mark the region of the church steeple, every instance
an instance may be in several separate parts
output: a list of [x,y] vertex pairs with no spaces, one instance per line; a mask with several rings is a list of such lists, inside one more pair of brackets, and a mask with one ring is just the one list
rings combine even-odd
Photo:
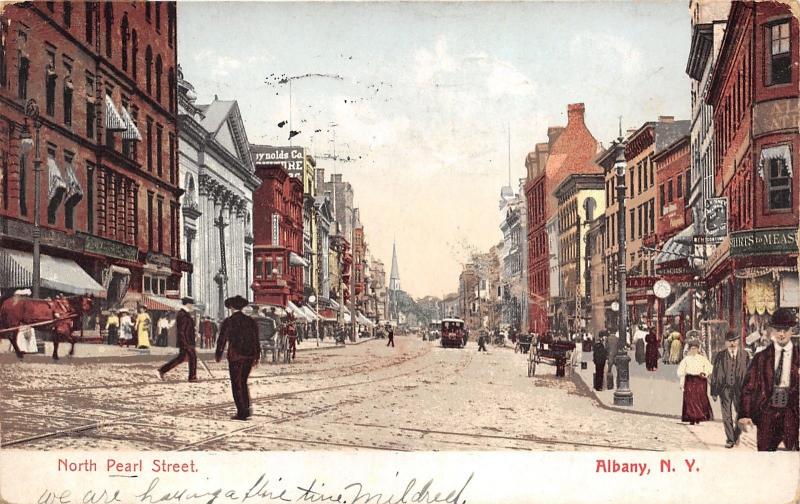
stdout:
[[396,245],[394,241],[393,243],[392,265],[390,274],[389,289],[391,291],[395,291],[400,290],[400,282],[398,264],[397,260]]

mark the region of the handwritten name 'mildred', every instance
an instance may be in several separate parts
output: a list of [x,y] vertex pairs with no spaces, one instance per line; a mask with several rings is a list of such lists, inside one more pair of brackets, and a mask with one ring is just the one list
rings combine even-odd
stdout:
[[[170,462],[164,459],[156,459],[151,461],[149,471],[155,473],[178,473],[199,472],[193,460],[186,462]],[[123,461],[109,458],[105,460],[105,472],[133,474],[132,473],[144,472],[144,463],[142,458],[134,461]],[[58,458],[58,472],[97,472],[97,464],[95,460],[87,458],[81,461],[76,461],[65,458]]]

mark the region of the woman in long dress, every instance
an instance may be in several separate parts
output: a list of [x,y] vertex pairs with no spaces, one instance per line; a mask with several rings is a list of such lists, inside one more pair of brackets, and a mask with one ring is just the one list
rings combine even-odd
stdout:
[[655,329],[651,329],[645,338],[646,343],[645,358],[646,367],[648,371],[656,371],[658,364],[658,357],[659,341]]
[[688,355],[681,361],[677,372],[680,379],[680,384],[683,391],[682,421],[688,422],[692,425],[713,419],[713,415],[707,392],[708,379],[713,372],[713,365],[705,356],[699,353],[700,345],[695,339],[688,343]]
[[672,364],[677,364],[681,361],[682,357],[683,344],[681,336],[678,331],[673,331],[670,335],[670,355],[669,362]]
[[641,364],[645,363],[646,358],[645,353],[645,339],[647,332],[640,326],[636,328],[633,336],[635,349],[635,360],[637,364]]
[[125,345],[127,347],[132,343],[133,337],[133,323],[131,319],[130,315],[127,309],[122,309],[124,310],[120,310],[120,325],[119,342],[119,346]]
[[137,349],[143,349],[150,348],[150,336],[152,324],[151,318],[143,306],[139,308],[139,313],[137,316],[135,324],[135,329],[137,337]]

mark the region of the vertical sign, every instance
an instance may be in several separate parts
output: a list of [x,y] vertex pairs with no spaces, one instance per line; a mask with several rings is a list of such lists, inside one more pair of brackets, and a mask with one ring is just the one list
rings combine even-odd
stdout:
[[272,246],[280,246],[280,235],[279,231],[280,217],[278,214],[272,214]]

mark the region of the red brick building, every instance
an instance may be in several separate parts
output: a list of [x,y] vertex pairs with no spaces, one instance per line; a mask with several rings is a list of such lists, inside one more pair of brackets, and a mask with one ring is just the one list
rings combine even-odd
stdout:
[[728,324],[743,335],[764,324],[769,313],[780,307],[798,308],[797,264],[798,182],[797,153],[800,148],[798,96],[799,92],[798,23],[787,4],[775,2],[737,2],[732,3],[725,34],[711,81],[707,102],[713,106],[716,141],[715,164],[715,192],[729,201],[728,236],[707,261],[705,272],[708,318]]
[[[254,272],[253,277],[254,303],[261,305],[275,305],[286,307],[291,300],[295,305],[303,303],[303,223],[302,219],[303,201],[303,184],[300,178],[289,176],[288,172],[279,165],[256,163],[256,175],[262,182],[253,194]],[[257,150],[259,146],[252,146],[253,150]]]
[[[40,129],[42,253],[51,258],[70,261],[80,266],[74,273],[86,272],[107,291],[107,304],[112,307],[122,302],[141,302],[152,308],[163,308],[163,295],[178,292],[181,273],[192,267],[179,259],[177,157],[175,72],[176,68],[176,6],[174,2],[30,2],[5,6],[0,18],[0,238],[4,251],[15,250],[13,259],[6,253],[2,263],[7,270],[11,261],[30,261],[33,218],[35,148],[25,153],[23,136],[36,137],[36,124],[25,117],[26,104],[32,100],[39,106]],[[57,290],[43,258],[42,285],[48,295]],[[31,278],[25,272],[18,278],[8,278],[0,287],[13,288]]]
[[659,153],[653,156],[656,173],[656,182],[658,189],[656,232],[659,248],[670,238],[674,236],[688,226],[692,220],[691,209],[686,206],[690,195],[691,181],[689,150],[689,136],[684,136]]

